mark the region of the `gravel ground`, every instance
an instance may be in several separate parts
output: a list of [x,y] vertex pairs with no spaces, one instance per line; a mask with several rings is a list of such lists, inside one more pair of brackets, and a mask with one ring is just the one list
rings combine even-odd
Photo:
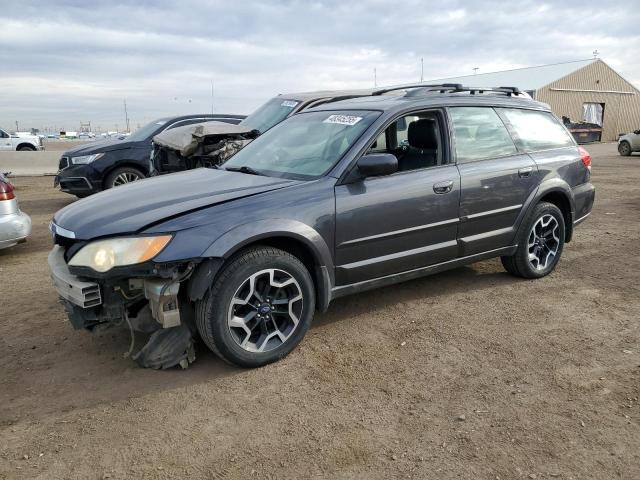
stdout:
[[195,364],[187,370],[155,371],[139,369],[121,354],[128,348],[127,332],[91,334],[72,330],[50,284],[46,262],[51,241],[46,227],[54,212],[73,199],[52,189],[52,178],[19,178],[15,181],[22,208],[33,216],[34,232],[28,242],[0,253],[0,478],[156,479],[173,478],[233,479],[240,478],[471,478],[486,479],[539,478],[588,479],[640,479],[640,246],[640,156],[618,157],[613,144],[591,146],[597,198],[593,215],[577,231],[555,273],[539,281],[525,281],[506,275],[496,259],[415,281],[338,300],[317,319],[299,348],[283,361],[254,371],[228,367],[201,347]]

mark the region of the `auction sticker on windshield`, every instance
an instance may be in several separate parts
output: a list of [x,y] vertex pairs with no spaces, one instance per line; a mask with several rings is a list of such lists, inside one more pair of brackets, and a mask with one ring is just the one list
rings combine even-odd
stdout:
[[296,106],[299,103],[296,101],[286,100],[281,103],[281,106],[286,107],[292,108]]
[[330,116],[322,122],[324,123],[331,123],[336,124],[347,125],[352,126],[359,122],[363,117],[352,116],[346,115],[341,115],[335,114]]

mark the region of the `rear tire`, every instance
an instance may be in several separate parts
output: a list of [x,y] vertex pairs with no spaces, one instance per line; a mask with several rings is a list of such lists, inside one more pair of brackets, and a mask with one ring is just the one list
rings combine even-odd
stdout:
[[536,205],[524,221],[519,231],[516,239],[518,247],[514,255],[501,257],[502,264],[507,271],[513,275],[529,279],[541,278],[552,272],[555,268],[561,256],[565,238],[565,226],[563,214],[556,205],[546,202],[542,202]]
[[31,146],[23,146],[25,145],[18,147],[17,151],[36,151],[36,148]]
[[259,367],[283,358],[293,350],[303,338],[312,321],[315,307],[315,292],[311,275],[299,259],[284,251],[270,247],[255,247],[240,253],[224,267],[203,299],[196,303],[196,325],[202,339],[214,353],[227,362],[243,367]]
[[105,189],[109,189],[146,178],[145,174],[139,170],[131,167],[121,167],[114,170],[108,175],[105,181]]
[[630,156],[632,152],[632,150],[630,145],[627,141],[623,141],[619,143],[618,147],[618,151],[621,156]]

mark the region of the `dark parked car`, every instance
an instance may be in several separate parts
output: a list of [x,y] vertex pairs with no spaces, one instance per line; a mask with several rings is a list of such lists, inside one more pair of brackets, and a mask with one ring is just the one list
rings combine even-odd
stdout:
[[405,96],[375,96],[328,104],[294,115],[257,138],[219,168],[200,169],[145,180],[71,204],[55,214],[52,227],[56,243],[48,258],[56,286],[74,327],[90,329],[102,324],[127,325],[134,331],[152,332],[148,342],[132,356],[140,365],[152,367],[186,366],[194,357],[193,337],[199,335],[211,350],[228,362],[247,367],[260,366],[286,356],[304,337],[316,310],[326,310],[333,299],[498,256],[509,273],[529,279],[544,277],[554,269],[576,226],[590,214],[595,196],[591,178],[591,159],[544,104],[520,97],[516,88],[476,90],[457,86],[422,87],[406,88]]
[[271,99],[245,118],[236,126],[225,125],[219,122],[211,122],[200,125],[190,125],[162,132],[153,138],[154,146],[151,162],[152,175],[169,173],[202,167],[220,165],[258,136],[290,116],[310,108],[331,102],[371,95],[375,91],[370,89],[361,90],[327,91],[281,94]]
[[214,120],[235,124],[240,122],[245,116],[231,115],[198,114],[163,118],[152,122],[134,132],[132,135],[115,139],[82,144],[63,153],[59,163],[59,170],[54,180],[54,187],[60,186],[60,190],[81,197],[144,178],[149,175],[149,159],[152,147],[151,138],[162,131],[204,121]]

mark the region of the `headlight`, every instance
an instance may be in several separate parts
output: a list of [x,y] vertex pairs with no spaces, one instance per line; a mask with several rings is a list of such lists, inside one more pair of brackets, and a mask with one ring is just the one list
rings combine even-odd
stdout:
[[71,157],[71,163],[74,164],[88,164],[100,158],[105,154],[103,153],[99,153],[95,154],[82,156]]
[[89,267],[98,272],[105,272],[114,267],[137,264],[151,259],[161,252],[171,239],[170,235],[160,236],[117,238],[95,241],[90,243],[77,252],[68,263],[72,266]]

